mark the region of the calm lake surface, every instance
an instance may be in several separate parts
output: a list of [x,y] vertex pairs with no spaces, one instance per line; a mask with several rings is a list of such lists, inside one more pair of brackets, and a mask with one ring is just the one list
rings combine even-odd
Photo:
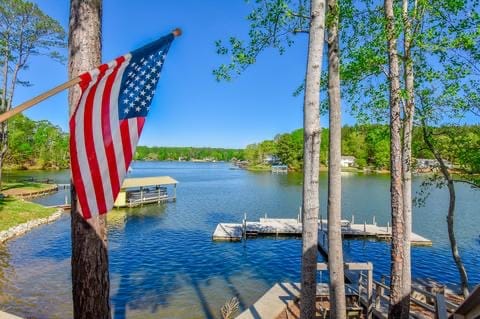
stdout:
[[[240,222],[245,212],[250,221],[264,216],[296,218],[301,201],[301,174],[276,175],[229,169],[229,164],[217,163],[135,162],[131,176],[169,175],[180,182],[177,188],[177,202],[134,209],[116,210],[108,214],[112,313],[115,318],[219,318],[219,309],[231,297],[238,296],[242,308],[248,307],[277,281],[300,281],[301,240],[296,239],[249,239],[246,244],[212,242],[211,237],[217,222]],[[37,228],[25,235],[0,246],[0,309],[28,318],[68,318],[72,317],[70,270],[70,217],[66,213],[58,222]],[[448,194],[446,189],[433,189],[425,207],[414,208],[414,231],[432,240],[434,247],[413,247],[413,278],[432,278],[452,285],[458,281],[458,275],[449,250],[446,221]],[[345,174],[343,178],[343,216],[349,220],[354,213],[356,222],[371,221],[374,215],[379,224],[384,225],[389,221],[389,176]],[[479,192],[458,184],[456,218],[457,239],[472,284],[480,283],[480,219]],[[389,245],[384,242],[353,240],[345,242],[345,252],[350,261],[373,261],[375,276],[389,273]],[[69,171],[47,172],[28,172],[7,173],[7,178],[16,179],[22,176],[49,177],[60,183],[68,183]],[[64,203],[66,192],[60,192],[50,197],[36,200],[44,204]],[[326,211],[326,173],[321,178],[321,210],[324,216]],[[422,177],[416,177],[414,190],[418,190]]]

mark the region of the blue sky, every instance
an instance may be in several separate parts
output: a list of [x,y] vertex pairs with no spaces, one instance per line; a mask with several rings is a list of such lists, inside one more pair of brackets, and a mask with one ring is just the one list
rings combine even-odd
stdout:
[[[232,82],[216,82],[211,71],[221,63],[228,61],[226,57],[218,56],[215,51],[214,40],[227,39],[231,35],[245,37],[249,27],[245,18],[252,8],[243,0],[230,0],[226,1],[212,0],[155,1],[149,0],[104,0],[103,23],[103,61],[107,62],[116,57],[141,46],[169,32],[178,25],[185,33],[173,43],[166,61],[151,110],[140,141],[140,145],[234,147],[243,147],[248,144],[271,138],[278,133],[291,131],[302,126],[302,96],[293,97],[292,92],[302,83],[305,71],[307,40],[305,35],[298,35],[296,44],[281,56],[274,50],[268,50],[259,57],[257,63]],[[22,74],[22,78],[33,82],[33,87],[19,88],[13,103],[18,104],[67,80],[66,66],[42,57],[35,57],[30,60],[30,68]],[[27,116],[37,120],[46,119],[67,130],[68,116],[67,94],[63,93],[26,112]],[[57,20],[67,29],[69,10],[69,1],[51,0],[35,0],[42,10]],[[346,122],[353,123],[352,118],[345,114]],[[322,118],[322,124],[326,124],[327,119]]]

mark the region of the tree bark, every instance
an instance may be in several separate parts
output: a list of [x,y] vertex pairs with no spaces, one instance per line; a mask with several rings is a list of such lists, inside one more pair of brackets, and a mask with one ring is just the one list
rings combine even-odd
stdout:
[[389,66],[390,104],[390,136],[391,134],[390,149],[391,179],[391,207],[392,229],[391,260],[390,306],[389,311],[389,318],[394,318],[396,319],[409,317],[409,307],[410,295],[405,293],[404,284],[404,270],[403,272],[405,253],[405,221],[403,209],[402,160],[401,133],[399,63],[397,53],[397,37],[395,29],[395,19],[393,5],[393,0],[385,0],[384,5],[388,48]]
[[442,175],[447,182],[447,186],[449,193],[449,205],[447,217],[447,223],[449,239],[453,259],[459,272],[462,292],[465,298],[469,295],[468,282],[468,278],[466,270],[460,256],[456,239],[454,229],[454,217],[456,200],[456,196],[454,182],[441,156],[438,152],[430,139],[430,135],[427,131],[427,126],[424,120],[422,122],[422,130],[425,143],[436,159],[438,161]]
[[339,37],[338,33],[339,11],[337,0],[328,0],[328,17],[329,24],[327,25],[328,33],[328,86],[329,108],[329,157],[328,161],[329,165],[328,174],[328,238],[329,256],[328,260],[329,266],[330,288],[331,318],[341,319],[346,318],[346,309],[343,253],[341,227],[341,118],[340,78],[339,67]]
[[320,140],[321,136],[320,129],[320,116],[319,111],[320,97],[319,93],[324,41],[325,17],[325,0],[312,0],[311,4],[308,54],[305,85],[304,108],[304,165],[303,170],[304,178],[303,189],[302,248],[302,255],[300,319],[315,318],[316,279],[318,234],[319,194],[319,176]]
[[[404,295],[410,295],[411,291],[411,244],[412,222],[412,146],[413,120],[415,108],[414,87],[413,59],[411,53],[412,37],[411,22],[408,13],[409,0],[403,0],[402,5],[402,17],[404,25],[404,80],[405,90],[407,94],[405,105],[403,132],[403,138],[402,159],[403,165],[402,169],[403,177],[403,210],[405,226],[404,231],[404,248],[403,271],[403,291]],[[408,307],[411,305],[408,302]]]
[[[75,191],[72,184],[71,217],[72,249],[72,287],[74,318],[78,319],[97,318],[102,319],[111,317],[109,298],[109,291],[110,287],[108,265],[107,236],[105,214],[98,218],[92,217],[87,223],[80,214]],[[71,0],[69,31],[69,77],[72,78],[81,73],[96,68],[101,62],[101,27],[102,5],[101,0]],[[70,114],[74,111],[79,97],[79,91],[77,87],[69,91]]]

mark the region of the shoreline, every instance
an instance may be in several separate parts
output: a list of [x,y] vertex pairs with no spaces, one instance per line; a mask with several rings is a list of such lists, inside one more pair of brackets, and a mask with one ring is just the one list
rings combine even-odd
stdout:
[[0,232],[0,243],[4,243],[9,240],[23,235],[33,229],[42,225],[51,223],[57,220],[62,216],[63,212],[62,210],[57,210],[51,215],[47,217],[35,219],[15,226],[13,226],[6,230]]

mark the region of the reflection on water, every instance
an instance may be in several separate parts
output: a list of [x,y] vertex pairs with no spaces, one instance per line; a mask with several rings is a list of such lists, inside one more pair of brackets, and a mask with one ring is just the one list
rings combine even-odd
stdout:
[[[210,239],[217,222],[239,222],[246,212],[249,220],[261,218],[267,213],[270,217],[296,217],[301,200],[301,174],[276,175],[228,169],[228,164],[216,163],[134,163],[132,176],[170,175],[180,182],[177,189],[177,202],[131,209],[116,209],[108,214],[112,312],[115,318],[218,318],[220,306],[233,296],[238,296],[242,309],[250,305],[277,281],[299,281],[300,274],[301,241],[297,239],[277,240],[271,238],[251,240],[245,245],[241,243],[215,243]],[[23,316],[35,318],[71,318],[70,251],[70,219],[66,214],[58,222],[40,227],[0,247],[0,308]],[[414,230],[433,240],[435,246],[428,248],[415,247],[412,252],[414,277],[421,278],[429,277],[455,284],[458,275],[450,256],[445,220],[448,197],[445,190],[434,190],[425,208],[415,208]],[[389,176],[344,175],[343,180],[344,217],[355,215],[356,221],[371,220],[374,214],[381,225],[389,221]],[[480,261],[477,225],[480,221],[480,215],[475,199],[479,195],[470,189],[458,187],[457,227],[460,246],[472,283],[480,283],[480,276],[476,268]],[[347,241],[345,245],[347,258],[356,261],[374,261],[375,276],[389,272],[389,247],[385,242]],[[23,176],[50,176],[63,183],[68,181],[68,171],[52,172],[22,172]],[[326,173],[321,177],[322,213],[326,208]],[[41,199],[41,203],[63,203],[65,192],[52,197]],[[19,176],[11,173],[10,178]]]

